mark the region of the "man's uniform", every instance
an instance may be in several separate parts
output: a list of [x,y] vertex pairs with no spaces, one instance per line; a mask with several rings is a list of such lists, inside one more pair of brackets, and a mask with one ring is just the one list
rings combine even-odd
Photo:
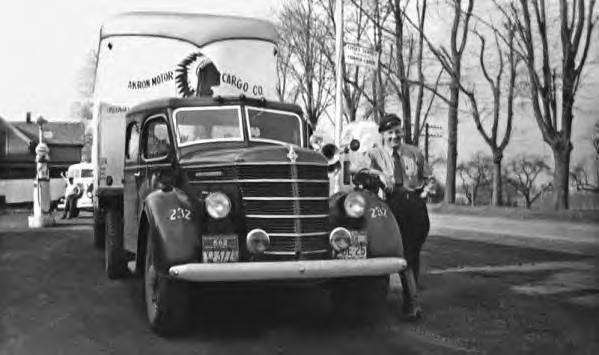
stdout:
[[[371,168],[379,172],[381,179],[385,185],[386,200],[398,223],[404,248],[404,253],[408,266],[405,272],[400,274],[404,296],[404,313],[417,318],[420,312],[417,296],[417,282],[419,274],[420,262],[419,258],[421,249],[429,232],[430,224],[425,200],[420,196],[431,173],[430,169],[424,160],[424,156],[417,147],[405,144],[400,144],[394,148],[390,146],[377,147],[368,152],[371,159]],[[400,125],[401,121],[394,115],[389,115],[393,117],[384,119],[379,128],[380,133]]]
[[406,260],[414,271],[414,276],[418,282],[420,267],[420,251],[429,233],[430,223],[425,200],[420,197],[426,181],[431,175],[430,169],[425,162],[422,154],[418,148],[412,145],[402,144],[398,149],[390,151],[394,164],[394,187],[387,195],[387,201],[396,218],[399,225],[405,250]]

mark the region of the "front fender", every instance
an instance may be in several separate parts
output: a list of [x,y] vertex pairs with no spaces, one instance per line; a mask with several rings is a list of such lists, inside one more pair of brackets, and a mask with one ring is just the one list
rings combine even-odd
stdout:
[[403,257],[404,253],[401,236],[398,224],[387,203],[374,193],[366,190],[357,190],[364,196],[366,203],[364,216],[358,219],[354,219],[347,217],[343,209],[343,201],[347,193],[339,193],[331,196],[329,202],[332,227],[343,226],[349,229],[358,229],[366,231],[368,239],[368,253],[369,257]]
[[155,262],[160,271],[166,272],[170,266],[191,262],[199,260],[201,253],[200,247],[201,231],[202,205],[183,191],[174,187],[169,191],[157,190],[148,195],[144,202],[144,212],[148,219],[149,237],[153,238],[155,248]]

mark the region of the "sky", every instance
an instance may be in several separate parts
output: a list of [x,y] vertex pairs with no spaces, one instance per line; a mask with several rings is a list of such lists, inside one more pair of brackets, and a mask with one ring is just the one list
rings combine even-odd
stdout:
[[[10,120],[23,120],[27,111],[31,111],[34,118],[41,115],[50,120],[76,120],[68,115],[71,103],[77,99],[77,74],[84,65],[89,52],[96,48],[101,23],[108,17],[125,11],[171,11],[238,15],[272,20],[274,14],[281,5],[281,0],[52,0],[0,0],[0,116]],[[599,116],[594,93],[599,92],[599,71],[596,66],[585,73],[588,83],[577,99],[577,109],[572,140],[575,144],[573,162],[586,157],[592,152],[589,135]],[[550,156],[550,149],[543,142],[530,111],[520,115],[519,122],[515,122],[513,139],[507,153],[514,154],[525,151]],[[460,118],[459,160],[465,158],[477,151],[488,151],[468,114]],[[444,32],[448,26],[447,21],[433,21],[430,30]],[[432,148],[442,154],[445,149],[446,139],[439,139],[432,142]],[[433,123],[446,126],[446,110],[442,109],[436,116]],[[599,46],[592,48],[594,61],[599,61]],[[431,13],[432,17],[444,15]]]
[[34,117],[41,115],[51,120],[75,120],[69,114],[69,107],[77,97],[77,73],[84,65],[87,54],[96,47],[101,24],[108,17],[125,11],[170,11],[235,15],[270,19],[282,0],[100,0],[6,0],[0,2],[0,116],[10,120],[23,120],[27,111],[31,111]]

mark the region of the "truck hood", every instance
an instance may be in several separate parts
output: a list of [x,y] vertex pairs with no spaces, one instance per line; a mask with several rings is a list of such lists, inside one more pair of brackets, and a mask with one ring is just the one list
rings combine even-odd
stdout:
[[200,150],[187,153],[180,158],[180,162],[181,166],[192,165],[225,164],[229,163],[233,165],[238,163],[253,162],[251,163],[272,162],[290,163],[295,156],[295,162],[300,163],[310,163],[326,165],[327,161],[321,153],[308,149],[302,148],[295,146],[291,149],[290,146],[274,145],[263,146],[236,148],[222,148],[212,149],[208,151],[204,150]]

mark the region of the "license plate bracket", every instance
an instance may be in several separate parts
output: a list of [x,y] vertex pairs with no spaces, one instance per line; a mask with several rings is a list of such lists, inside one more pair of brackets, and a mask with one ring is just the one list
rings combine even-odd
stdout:
[[202,237],[202,261],[205,263],[220,263],[235,262],[239,261],[239,252],[238,237],[234,233],[229,235],[208,235]]

